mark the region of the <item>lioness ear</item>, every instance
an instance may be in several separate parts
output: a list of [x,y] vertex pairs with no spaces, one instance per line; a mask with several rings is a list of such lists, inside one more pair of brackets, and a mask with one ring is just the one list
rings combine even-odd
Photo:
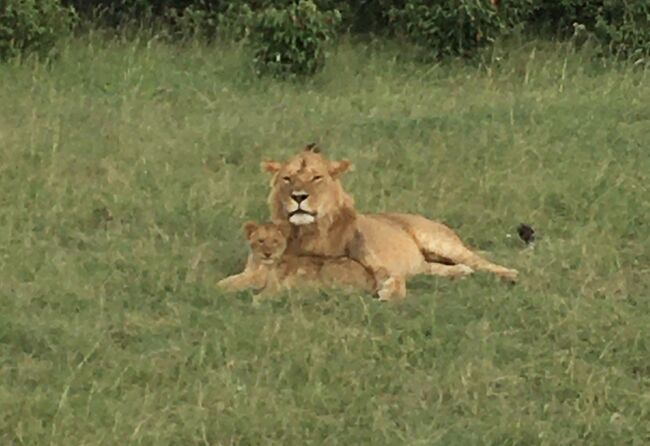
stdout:
[[242,229],[244,233],[247,240],[251,240],[250,239],[254,231],[258,228],[258,224],[252,221],[247,221],[242,225]]
[[263,161],[261,164],[262,170],[271,173],[276,173],[281,169],[282,165],[281,163],[274,161]]
[[333,161],[329,163],[329,170],[328,168],[329,173],[332,177],[336,177],[345,172],[349,170],[352,166],[350,161],[346,160],[340,161]]

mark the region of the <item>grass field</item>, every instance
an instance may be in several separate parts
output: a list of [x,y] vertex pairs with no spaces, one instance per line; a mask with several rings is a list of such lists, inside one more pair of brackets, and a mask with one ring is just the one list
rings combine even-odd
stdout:
[[[57,62],[48,67],[32,61],[0,66],[0,444],[5,445],[580,445],[647,445],[650,441],[650,78],[647,69],[603,64],[564,44],[533,42],[486,54],[482,63],[418,66],[393,45],[342,43],[323,73],[304,85],[253,79],[248,73],[238,47],[168,46],[155,40],[121,41],[91,36],[69,41]],[[329,292],[287,294],[252,306],[252,294],[220,295],[213,284],[243,267],[246,251],[239,227],[244,219],[266,219],[268,180],[258,169],[262,158],[285,158],[311,141],[319,141],[329,156],[351,158],[356,168],[343,181],[361,210],[413,211],[447,222],[469,243],[495,261],[521,270],[521,282],[512,288],[482,273],[461,281],[417,277],[410,282],[407,302],[382,305],[370,297]],[[534,247],[525,248],[514,230],[521,221],[533,224],[540,236]]]

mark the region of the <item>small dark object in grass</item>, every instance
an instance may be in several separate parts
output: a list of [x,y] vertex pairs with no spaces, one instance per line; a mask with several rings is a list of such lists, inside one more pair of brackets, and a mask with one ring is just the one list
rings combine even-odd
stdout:
[[532,243],[535,239],[535,233],[534,229],[530,226],[522,223],[518,226],[517,231],[518,234],[521,239],[527,244],[528,244]]

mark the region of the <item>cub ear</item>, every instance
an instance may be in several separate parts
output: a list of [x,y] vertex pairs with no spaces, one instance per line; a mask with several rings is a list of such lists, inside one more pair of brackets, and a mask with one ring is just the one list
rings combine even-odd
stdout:
[[258,227],[258,224],[252,221],[247,221],[242,225],[242,229],[244,233],[247,240],[251,240],[250,239],[252,235]]
[[261,162],[261,166],[262,170],[266,172],[275,174],[276,173],[281,169],[282,165],[280,162],[272,161],[269,160]]
[[328,168],[329,173],[332,177],[336,177],[345,172],[349,170],[352,166],[351,162],[347,160],[342,160],[340,161],[333,161],[329,163],[329,170]]
[[277,224],[278,228],[283,236],[287,239],[288,239],[291,233],[291,226],[289,222],[283,221],[284,222]]

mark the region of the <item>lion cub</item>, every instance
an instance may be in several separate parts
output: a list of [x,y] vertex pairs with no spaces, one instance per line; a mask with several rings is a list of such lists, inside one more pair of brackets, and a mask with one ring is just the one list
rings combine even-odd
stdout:
[[311,286],[343,287],[375,292],[377,287],[374,277],[360,263],[348,258],[323,258],[315,256],[300,256],[286,253],[287,241],[291,230],[289,224],[283,224],[246,222],[242,228],[249,245],[250,252],[245,269],[242,273],[228,277],[218,282],[218,286],[230,291],[253,289],[268,293],[276,292],[282,289]]

